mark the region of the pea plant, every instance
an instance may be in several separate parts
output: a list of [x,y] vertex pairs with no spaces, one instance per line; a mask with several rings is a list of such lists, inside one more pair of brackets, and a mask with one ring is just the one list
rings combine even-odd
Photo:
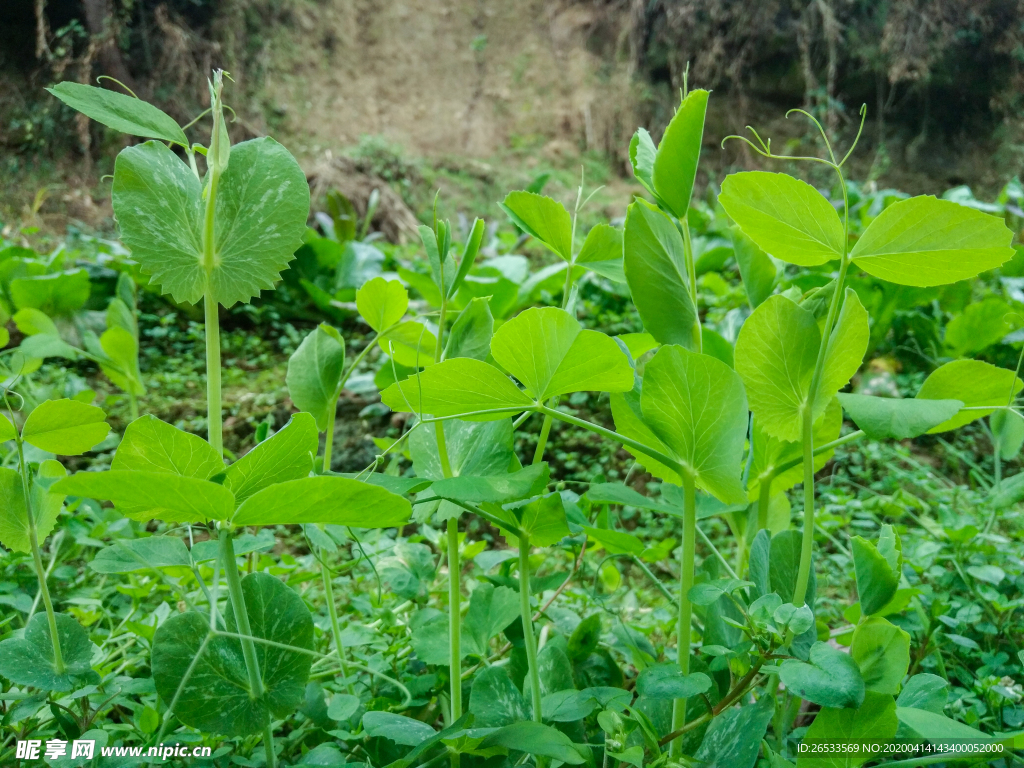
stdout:
[[[688,88],[658,144],[641,128],[629,144],[630,165],[645,194],[631,201],[622,229],[602,223],[580,232],[587,198],[581,181],[572,210],[536,190],[513,191],[498,205],[518,231],[558,259],[541,271],[559,305],[525,307],[499,298],[477,270],[487,228],[480,218],[460,229],[434,211],[420,230],[426,270],[323,286],[299,282],[331,321],[357,320],[371,332],[360,340],[326,321],[311,329],[291,354],[284,383],[297,412],[276,433],[264,421],[250,450],[237,458],[224,450],[220,312],[273,288],[298,251],[315,260],[308,184],[295,158],[271,137],[230,144],[224,72],[210,80],[209,147],[193,142],[172,117],[131,95],[70,82],[50,89],[64,103],[110,128],[144,139],[117,156],[111,192],[121,239],[150,285],[180,304],[204,304],[207,432],[195,435],[140,410],[139,323],[133,282],[123,274],[106,313],[107,330],[72,347],[40,309],[14,317],[26,337],[7,365],[0,441],[15,446],[0,474],[0,543],[31,556],[39,592],[23,631],[0,642],[0,674],[12,685],[4,701],[48,701],[64,733],[85,731],[107,705],[131,711],[147,746],[173,738],[235,741],[213,759],[248,765],[480,766],[485,765],[719,766],[790,765],[794,746],[843,739],[965,739],[1012,748],[1021,734],[983,732],[944,715],[947,681],[912,664],[908,614],[931,626],[920,591],[907,583],[902,539],[895,526],[833,544],[850,554],[857,597],[838,628],[825,621],[816,569],[816,475],[844,446],[946,433],[988,416],[998,467],[990,520],[1024,497],[1024,474],[1001,480],[999,458],[1015,455],[1024,441],[1017,373],[980,360],[956,359],[933,370],[912,398],[844,393],[874,342],[869,313],[849,282],[856,271],[893,286],[934,287],[969,280],[1010,260],[1012,234],[1002,220],[982,210],[924,195],[892,202],[855,234],[845,166],[857,143],[840,159],[820,126],[826,157],[780,157],[755,133],[741,140],[766,159],[821,164],[835,176],[842,203],[788,174],[751,170],[727,176],[716,201],[730,222],[712,246],[693,221],[704,214],[694,195],[709,92]],[[122,623],[144,640],[151,682],[132,689],[146,704],[128,698],[118,664],[95,652],[88,628],[53,606],[41,548],[63,510],[100,509],[98,501],[154,533],[104,547],[89,564],[96,573],[127,576],[133,610]],[[44,357],[92,361],[129,397],[131,417],[108,463],[69,474],[56,456],[77,456],[107,444],[109,427],[102,409],[76,398],[30,402],[19,384]],[[603,636],[604,602],[584,619],[555,604],[587,571],[614,590],[617,558],[628,559],[668,606],[669,641],[661,648],[620,620],[615,629],[617,660]],[[377,365],[375,380],[398,428],[361,472],[344,472],[335,451],[339,400],[356,375]],[[576,495],[558,477],[559,423],[621,448],[662,485],[658,497],[600,477]],[[734,342],[710,325],[697,285],[725,264],[715,247],[734,255],[748,306]],[[587,273],[627,291],[645,331],[612,336],[587,326],[578,308]],[[179,606],[147,624],[133,621],[139,573],[154,574]],[[641,508],[666,521],[674,536],[652,543],[615,526],[611,508]],[[358,228],[352,205],[334,196],[329,221],[337,243],[365,245],[371,213]],[[300,572],[290,552],[264,553],[284,526],[297,526],[315,572]],[[608,395],[612,426],[583,418],[566,406],[582,393]],[[816,287],[778,289],[787,263],[821,277]],[[802,483],[801,530],[792,526],[788,492]],[[358,601],[373,623],[347,622],[338,605]],[[733,541],[713,541],[700,526],[723,519]],[[537,435],[532,457],[520,456],[515,441],[532,427]],[[867,763],[801,755],[798,767]],[[362,573],[365,596],[334,591]],[[543,574],[550,561],[568,563],[568,571]],[[483,526],[502,547],[470,534]],[[339,296],[356,303],[348,317]]]

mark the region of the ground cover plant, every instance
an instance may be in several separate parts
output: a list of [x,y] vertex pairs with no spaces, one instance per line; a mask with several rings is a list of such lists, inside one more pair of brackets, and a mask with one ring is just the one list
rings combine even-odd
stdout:
[[[782,766],[1011,764],[1023,744],[1021,502],[1024,473],[1005,474],[1024,444],[1018,320],[1020,185],[1012,182],[996,205],[981,203],[961,188],[941,198],[862,189],[844,177],[844,165],[822,129],[824,156],[778,157],[756,132],[741,140],[769,160],[822,165],[836,178],[830,196],[784,172],[732,173],[706,201],[693,196],[709,92],[688,91],[658,144],[641,128],[628,149],[639,192],[621,224],[582,225],[591,195],[582,178],[571,211],[536,184],[500,201],[507,228],[443,219],[438,198],[413,249],[387,250],[339,194],[311,221],[309,187],[295,159],[270,137],[229,144],[223,72],[210,80],[211,145],[196,145],[172,118],[130,95],[70,82],[51,93],[95,121],[144,140],[118,155],[111,187],[123,253],[94,278],[63,251],[46,258],[15,244],[0,252],[4,310],[21,338],[4,349],[0,538],[6,550],[0,669],[3,728],[0,763],[41,758],[54,765],[142,765],[150,745],[209,746],[209,756],[174,760],[225,765],[633,765]],[[295,412],[258,422],[245,452],[226,449],[221,320],[230,311],[289,312],[305,323],[280,374]],[[202,333],[188,340],[205,360],[205,417],[192,432],[146,411],[142,302],[161,300],[178,309],[203,305]],[[341,399],[357,386],[380,394],[363,418],[386,418],[367,464],[342,466],[335,447]],[[812,749],[840,739],[973,744],[971,753],[836,754]],[[871,371],[883,352],[912,345],[914,372]],[[77,371],[99,370],[118,413],[108,418]],[[912,448],[925,445],[969,472],[928,466]],[[544,248],[552,262],[539,268],[515,250]],[[90,756],[68,746],[84,739],[99,744]]]

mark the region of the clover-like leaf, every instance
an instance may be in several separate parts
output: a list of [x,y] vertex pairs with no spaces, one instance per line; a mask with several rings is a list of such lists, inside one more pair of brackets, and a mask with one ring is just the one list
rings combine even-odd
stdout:
[[529,309],[502,325],[493,336],[491,350],[494,359],[524,385],[527,394],[539,400],[578,391],[626,391],[633,386],[633,370],[627,358],[613,339],[600,332],[583,329],[574,317],[562,309],[546,307]]
[[79,455],[92,449],[106,437],[110,429],[102,409],[75,400],[62,399],[44,401],[29,414],[22,429],[22,438],[33,446],[58,455]]
[[569,213],[562,204],[549,197],[526,191],[515,191],[508,194],[500,206],[518,227],[545,245],[567,262],[572,260],[571,246],[572,232],[572,221]]
[[202,228],[204,201],[200,182],[186,165],[161,143],[149,142],[122,150],[116,159],[112,195],[122,239],[142,268],[165,293],[170,293],[175,301],[196,304],[209,287],[215,300],[226,306],[245,301],[272,287],[300,244],[309,210],[308,186],[303,172],[289,152],[271,138],[259,138],[232,146],[229,164],[219,180],[214,216],[213,266],[208,275],[205,265]]
[[642,418],[675,458],[694,476],[697,485],[726,503],[744,501],[745,494],[740,483],[740,467],[747,425],[747,402],[742,383],[736,372],[717,359],[689,351],[677,346],[665,346],[646,364],[641,402]]
[[1001,265],[1015,254],[1011,246],[1012,233],[1001,219],[957,203],[928,196],[920,196],[897,202],[884,209],[860,237],[850,254],[856,265],[873,276],[898,284],[923,287],[948,284],[972,277]]
[[331,524],[364,528],[383,528],[399,526],[407,522],[411,514],[411,506],[407,500],[379,486],[352,479],[334,476],[314,476],[280,482],[269,486],[248,497],[238,508],[231,521],[237,525],[268,525],[314,523]]
[[[956,360],[942,365],[930,374],[915,397],[922,400],[960,400],[964,407],[950,418],[928,430],[929,435],[952,430],[993,413],[996,408],[1007,405],[1012,397],[1021,390],[1024,384],[1013,371],[995,366],[987,362],[974,360]],[[975,408],[992,405],[992,409],[966,410],[967,407]]]
[[719,201],[736,224],[757,246],[775,258],[801,266],[815,266],[842,257],[845,252],[843,225],[833,205],[810,185],[785,174],[760,171],[751,171],[728,175],[723,183]]
[[697,317],[685,272],[684,245],[681,235],[670,219],[655,207],[641,200],[637,200],[628,207],[623,239],[625,277],[638,312],[647,331],[660,343],[681,345],[692,349],[695,343],[694,327]]

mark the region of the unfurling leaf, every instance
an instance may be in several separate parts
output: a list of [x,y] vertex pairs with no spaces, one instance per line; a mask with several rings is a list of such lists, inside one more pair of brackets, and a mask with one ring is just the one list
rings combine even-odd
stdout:
[[659,201],[677,218],[681,220],[687,215],[695,179],[702,141],[709,91],[695,88],[686,95],[664,132],[653,163],[652,174],[653,190]]
[[317,428],[321,431],[327,430],[331,412],[336,406],[340,393],[339,388],[345,365],[345,345],[343,339],[335,328],[322,323],[307,335],[289,359],[286,376],[286,384],[291,398],[296,407],[311,414],[316,421]]

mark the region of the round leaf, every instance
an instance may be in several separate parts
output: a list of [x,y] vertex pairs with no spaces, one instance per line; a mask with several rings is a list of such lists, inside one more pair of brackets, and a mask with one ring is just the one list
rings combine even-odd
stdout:
[[359,313],[371,328],[379,333],[401,320],[408,307],[408,293],[398,280],[386,280],[382,277],[376,277],[363,285],[356,293],[356,303]]
[[150,472],[167,472],[204,480],[224,470],[224,462],[208,442],[197,436],[179,429],[151,415],[144,415],[129,424],[118,447],[111,465],[112,470],[130,470]]
[[38,448],[59,455],[78,455],[89,451],[106,437],[110,429],[102,409],[75,400],[61,399],[44,401],[30,413],[22,430],[22,436],[25,441]]
[[851,656],[823,642],[816,642],[811,646],[808,663],[791,659],[783,662],[780,669],[780,680],[795,694],[821,706],[835,708],[858,707],[863,703],[865,696],[865,684],[858,666]]
[[26,685],[49,691],[72,691],[89,677],[95,676],[91,669],[93,646],[85,629],[72,616],[56,612],[55,617],[65,671],[58,674],[55,665],[48,618],[45,612],[41,611],[32,616],[27,625],[22,638],[8,638],[0,643],[0,675],[16,685]]

